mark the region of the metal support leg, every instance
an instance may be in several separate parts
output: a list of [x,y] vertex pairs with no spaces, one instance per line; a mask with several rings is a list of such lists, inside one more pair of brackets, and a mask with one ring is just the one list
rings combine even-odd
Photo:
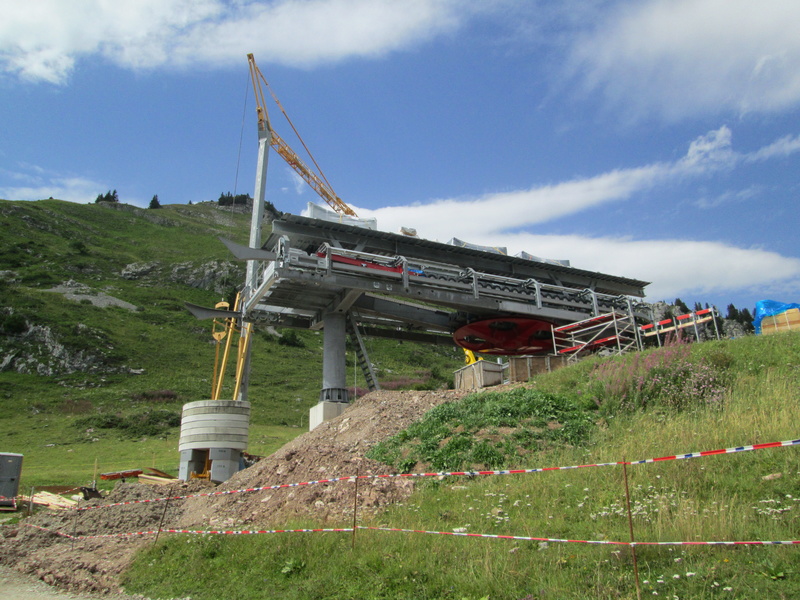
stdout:
[[346,403],[350,401],[346,387],[346,315],[339,313],[327,313],[324,317],[323,362],[323,382],[320,397],[320,402],[339,402]]

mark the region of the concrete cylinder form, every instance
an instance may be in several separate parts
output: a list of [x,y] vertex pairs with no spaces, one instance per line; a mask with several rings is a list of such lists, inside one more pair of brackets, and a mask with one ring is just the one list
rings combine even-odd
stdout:
[[250,403],[241,401],[204,400],[188,403],[183,408],[179,446],[180,451],[195,449],[226,448],[241,450],[246,450],[249,431]]
[[185,480],[199,476],[206,477],[215,482],[224,482],[242,468],[242,451],[247,449],[249,429],[250,403],[243,401],[204,400],[186,404],[183,408],[180,441],[179,439],[180,463],[179,479]]

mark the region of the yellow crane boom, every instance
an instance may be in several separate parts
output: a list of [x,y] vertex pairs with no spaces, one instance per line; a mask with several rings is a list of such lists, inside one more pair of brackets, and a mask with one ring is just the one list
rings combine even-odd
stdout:
[[[297,131],[292,124],[283,108],[256,64],[253,54],[248,54],[249,68],[257,104],[258,126],[259,130],[268,132],[270,137],[269,144],[306,183],[332,208],[339,213],[351,216],[357,217],[355,211],[349,206],[336,194],[324,175]],[[320,174],[314,172],[271,127],[261,84],[262,80],[294,130]]]

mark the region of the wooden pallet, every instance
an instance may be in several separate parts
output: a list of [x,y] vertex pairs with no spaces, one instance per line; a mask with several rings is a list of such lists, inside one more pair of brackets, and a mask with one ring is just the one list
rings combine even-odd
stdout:
[[767,335],[785,331],[800,330],[800,309],[793,308],[775,315],[763,317],[761,323],[761,331],[763,335]]

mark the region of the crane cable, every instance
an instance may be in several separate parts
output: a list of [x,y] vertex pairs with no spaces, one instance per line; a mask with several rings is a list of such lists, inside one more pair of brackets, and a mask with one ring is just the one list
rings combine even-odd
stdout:
[[249,94],[249,81],[246,82],[243,106],[243,112],[240,133],[240,137],[238,149],[233,192],[234,197],[236,196],[238,184],[238,180],[241,160],[241,156],[244,132],[246,118],[247,102]]
[[289,124],[308,155],[315,166],[319,174],[330,190],[334,189],[333,188],[319,165],[298,131],[276,95],[259,69],[257,73],[265,85],[270,94]]

